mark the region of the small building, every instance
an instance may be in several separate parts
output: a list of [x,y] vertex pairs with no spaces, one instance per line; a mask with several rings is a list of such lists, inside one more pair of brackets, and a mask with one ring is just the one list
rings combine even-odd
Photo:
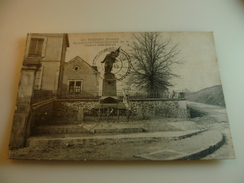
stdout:
[[96,66],[92,66],[78,56],[77,56],[71,60],[64,65],[64,71],[62,85],[62,90],[60,98],[91,98],[98,97],[99,95],[99,73]]

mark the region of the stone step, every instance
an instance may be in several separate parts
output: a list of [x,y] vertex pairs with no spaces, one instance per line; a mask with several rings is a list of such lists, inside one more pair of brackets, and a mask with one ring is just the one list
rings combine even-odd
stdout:
[[89,131],[78,125],[42,125],[44,126],[39,126],[35,127],[33,131],[32,132],[32,136],[38,135],[55,134],[75,134],[84,133],[88,133]]
[[94,133],[135,133],[146,132],[146,130],[142,128],[120,128],[116,129],[117,128],[113,129],[98,129],[94,130]]
[[99,125],[93,124],[95,125],[55,125],[49,126],[51,125],[41,126],[37,126],[32,132],[32,136],[40,135],[55,134],[72,134],[91,133],[138,133],[147,131],[143,128],[139,127],[117,127],[112,125],[110,126],[106,125],[108,126],[100,127]]
[[127,143],[134,142],[132,143],[147,142],[155,142],[163,140],[166,141],[171,141],[169,140],[176,141],[182,139],[188,138],[199,134],[205,132],[202,130],[190,130],[192,131],[188,131],[182,132],[184,131],[174,132],[154,132],[150,133],[146,132],[145,133],[113,134],[95,134],[97,133],[91,134],[69,134],[65,135],[61,134],[41,136],[37,136],[28,138],[27,141],[26,145],[32,148],[62,148],[70,146],[79,146],[85,147],[94,145],[121,143]]

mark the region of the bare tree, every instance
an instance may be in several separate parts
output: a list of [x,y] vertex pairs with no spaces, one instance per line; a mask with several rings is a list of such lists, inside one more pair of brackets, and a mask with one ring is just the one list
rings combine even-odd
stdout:
[[170,80],[173,77],[178,76],[171,71],[171,66],[180,62],[175,58],[179,52],[177,49],[177,44],[172,46],[171,47],[170,39],[162,40],[159,33],[155,32],[143,32],[138,35],[136,34],[133,35],[133,43],[130,45],[131,49],[131,54],[130,54],[132,62],[132,67],[133,69],[130,80],[132,85],[134,85],[138,90],[142,91],[142,90],[148,93],[149,97],[152,97],[168,89],[168,87],[173,86]]

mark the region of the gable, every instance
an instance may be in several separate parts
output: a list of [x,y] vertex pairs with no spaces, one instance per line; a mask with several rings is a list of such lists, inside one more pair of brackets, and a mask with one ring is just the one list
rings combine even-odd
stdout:
[[65,72],[69,72],[71,74],[72,72],[81,74],[86,75],[94,75],[98,74],[98,71],[94,68],[95,67],[88,64],[88,63],[78,56],[76,57],[70,61],[66,63],[64,68]]

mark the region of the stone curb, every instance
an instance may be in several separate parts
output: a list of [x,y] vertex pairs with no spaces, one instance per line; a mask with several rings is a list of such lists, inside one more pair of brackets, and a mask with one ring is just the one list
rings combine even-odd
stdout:
[[201,159],[209,155],[210,154],[211,154],[217,150],[226,142],[226,138],[224,134],[220,133],[222,134],[222,139],[218,142],[215,144],[210,146],[205,149],[202,150],[186,156],[182,156],[184,157],[173,159],[176,160],[192,160]]

